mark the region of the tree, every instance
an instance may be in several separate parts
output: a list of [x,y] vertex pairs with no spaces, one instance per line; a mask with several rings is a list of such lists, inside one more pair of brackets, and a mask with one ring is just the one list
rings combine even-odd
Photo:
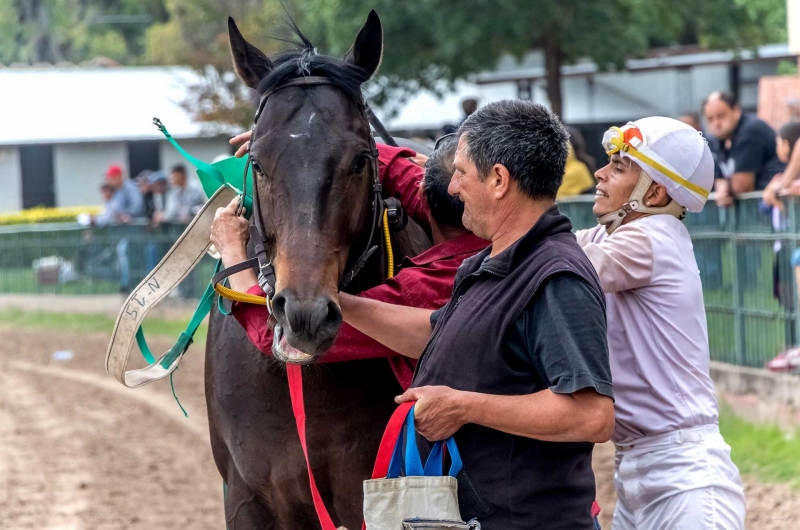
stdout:
[[780,0],[405,0],[304,0],[301,5],[306,19],[334,53],[343,53],[365,13],[372,7],[378,11],[384,25],[385,45],[378,99],[382,101],[422,88],[438,90],[441,80],[451,81],[494,68],[501,56],[510,54],[519,58],[532,49],[541,48],[545,59],[548,98],[555,113],[562,113],[561,66],[585,58],[593,59],[602,69],[622,66],[626,58],[645,54],[653,38],[668,42],[676,41],[689,30],[690,38],[710,47],[741,48],[778,40],[785,30],[785,2]]
[[0,0],[0,63],[22,62],[27,63],[67,61],[77,63],[102,55],[125,64],[138,64],[144,50],[144,35],[150,24],[164,20],[167,15],[163,0]]

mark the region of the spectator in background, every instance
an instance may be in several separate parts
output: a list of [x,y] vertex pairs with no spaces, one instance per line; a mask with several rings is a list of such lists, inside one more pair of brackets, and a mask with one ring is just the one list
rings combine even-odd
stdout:
[[690,126],[696,130],[702,132],[702,126],[699,113],[691,111],[686,112],[682,113],[678,120]]
[[775,133],[766,123],[751,115],[743,113],[734,96],[726,92],[713,92],[704,100],[703,109],[711,135],[708,141],[716,162],[715,179],[716,202],[719,207],[729,207],[733,202],[734,196],[751,191],[764,190],[776,174],[785,168],[776,155],[774,140]]
[[144,214],[149,220],[147,231],[150,236],[145,246],[145,266],[147,271],[153,270],[170,245],[158,240],[160,234],[156,232],[160,219],[163,215],[165,208],[165,197],[167,190],[167,179],[162,171],[147,171],[141,173],[137,180],[144,199]]
[[780,195],[800,195],[800,183],[797,179],[800,174],[800,122],[790,122],[781,127],[776,138],[776,152],[779,160],[787,165],[784,172],[776,176],[764,191],[763,201],[768,205],[783,210],[783,204],[780,199]]
[[154,211],[152,199],[152,192],[148,176],[153,172],[150,170],[142,170],[135,178],[134,180],[138,187],[143,199],[143,216],[151,220]]
[[116,223],[116,214],[112,200],[113,195],[115,190],[113,185],[105,181],[100,187],[100,191],[103,202],[103,210],[97,215],[91,217],[91,224],[100,227]]
[[171,168],[170,176],[172,187],[167,194],[165,211],[160,220],[165,222],[186,224],[190,222],[196,213],[200,210],[207,200],[203,191],[199,188],[189,183],[185,166],[178,164]]
[[478,109],[478,99],[470,97],[462,100],[461,104],[464,115],[460,121],[456,124],[447,124],[442,127],[441,134],[444,135],[454,134],[462,123]]
[[583,194],[592,189],[596,183],[592,175],[594,171],[594,159],[586,152],[585,142],[579,130],[573,127],[567,127],[570,137],[570,143],[563,181],[557,195],[557,200],[572,196]]
[[115,213],[115,222],[124,224],[129,223],[132,219],[143,216],[144,210],[144,203],[142,194],[137,185],[124,177],[124,173],[121,166],[116,164],[108,167],[105,174],[105,182],[114,188],[110,203],[111,208]]
[[154,211],[152,219],[155,220],[156,215],[164,212],[166,208],[166,199],[169,186],[166,175],[161,171],[155,171],[150,174],[148,178],[150,188],[152,195],[152,204]]
[[[91,219],[93,225],[101,227],[109,225],[130,223],[134,218],[143,216],[144,210],[144,200],[139,187],[131,181],[124,178],[123,168],[118,165],[112,165],[106,170],[105,180],[101,187],[101,193],[105,202],[103,213]],[[118,241],[115,248],[120,278],[119,292],[126,294],[130,292],[131,283],[128,251],[129,239],[123,236]]]

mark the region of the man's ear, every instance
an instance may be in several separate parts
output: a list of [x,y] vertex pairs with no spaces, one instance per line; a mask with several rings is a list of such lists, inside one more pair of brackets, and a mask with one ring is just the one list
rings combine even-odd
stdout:
[[228,20],[229,38],[234,68],[237,74],[244,83],[251,88],[255,89],[261,79],[267,75],[273,67],[271,62],[264,53],[246,41],[238,29],[233,18],[229,16]]
[[663,207],[670,203],[670,198],[666,188],[664,185],[654,182],[650,187],[643,199],[645,206],[654,207]]
[[512,178],[506,166],[499,164],[494,164],[490,170],[486,178],[491,189],[495,199],[499,200],[507,195],[512,185]]
[[376,72],[381,62],[383,45],[382,40],[382,27],[380,19],[375,11],[371,10],[364,25],[359,32],[353,45],[347,53],[344,59],[344,61],[357,66],[364,70],[368,79]]

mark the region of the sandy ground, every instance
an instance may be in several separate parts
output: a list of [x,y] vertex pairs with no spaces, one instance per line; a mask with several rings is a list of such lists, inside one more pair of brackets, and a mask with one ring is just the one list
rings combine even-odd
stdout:
[[[178,394],[190,414],[187,420],[171,397],[168,383],[160,382],[138,390],[128,390],[105,373],[103,362],[108,339],[104,336],[48,335],[45,330],[20,332],[0,329],[0,520],[0,529],[57,529],[224,529],[222,483],[212,460],[208,438],[202,380],[202,349],[194,349],[175,378]],[[73,360],[56,361],[51,354],[58,350],[72,350]],[[153,341],[156,351],[165,351],[169,345],[164,341]]]
[[[51,335],[43,331],[19,331],[0,327],[0,528],[12,530],[188,529],[224,529],[221,481],[210,454],[202,383],[203,357],[202,347],[192,347],[175,378],[177,392],[190,417],[184,418],[164,381],[136,390],[125,389],[105,373],[103,362],[108,338],[102,335]],[[763,484],[747,478],[748,529],[765,530],[795,528],[800,517],[800,496],[784,485]],[[595,466],[603,527],[608,530],[615,500],[613,488],[613,449],[608,443],[595,450]],[[69,349],[75,355],[71,360],[55,361],[52,352]],[[171,345],[164,341],[153,340],[154,351],[164,351]]]

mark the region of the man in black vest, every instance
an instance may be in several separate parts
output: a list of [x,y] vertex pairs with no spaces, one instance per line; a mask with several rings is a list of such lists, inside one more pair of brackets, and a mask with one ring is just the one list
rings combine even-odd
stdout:
[[591,463],[593,444],[607,441],[615,429],[603,293],[592,265],[575,240],[569,219],[553,204],[563,175],[568,149],[568,134],[558,118],[544,107],[529,102],[505,100],[483,107],[463,122],[449,192],[464,201],[463,226],[492,243],[487,249],[464,261],[457,274],[451,301],[437,312],[401,307],[342,294],[340,299],[345,321],[401,354],[420,358],[411,388],[397,402],[416,400],[415,418],[419,433],[432,442],[454,436],[465,464],[458,478],[460,510],[464,519],[478,518],[485,530],[593,529],[591,506],[596,492]]

